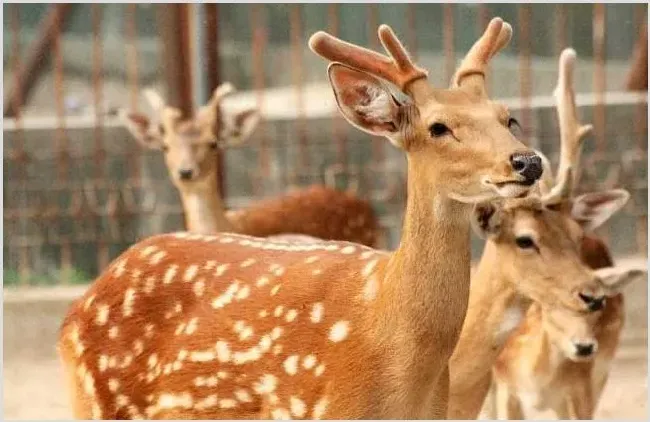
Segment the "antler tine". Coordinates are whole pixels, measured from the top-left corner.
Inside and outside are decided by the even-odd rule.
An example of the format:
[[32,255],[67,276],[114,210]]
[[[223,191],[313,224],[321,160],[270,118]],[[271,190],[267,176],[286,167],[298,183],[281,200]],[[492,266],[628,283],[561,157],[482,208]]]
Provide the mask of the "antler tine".
[[338,62],[382,78],[396,85],[403,91],[407,90],[410,83],[416,80],[427,77],[427,72],[413,64],[406,51],[389,26],[381,25],[377,33],[384,47],[390,54],[391,58],[368,49],[345,42],[323,31],[319,31],[312,35],[309,41],[309,47],[315,53],[332,62]]
[[452,85],[457,87],[468,86],[476,90],[479,96],[484,97],[485,95],[484,79],[486,68],[491,58],[500,50],[508,44],[512,36],[512,27],[501,19],[497,17],[491,20],[483,34],[475,43],[463,59],[452,80]]
[[212,96],[210,100],[207,105],[212,107],[216,106],[226,97],[232,94],[236,91],[235,87],[229,82],[225,82],[217,87],[214,91]]
[[143,95],[153,109],[158,113],[162,111],[165,106],[165,102],[161,95],[157,91],[152,88],[148,88],[143,91]]
[[577,179],[581,149],[584,138],[592,129],[592,124],[581,125],[578,119],[573,80],[576,57],[575,50],[568,48],[562,51],[559,62],[559,70],[557,87],[554,92],[559,123],[561,144],[560,153],[560,159],[556,179],[556,184],[545,200],[552,202],[570,197]]

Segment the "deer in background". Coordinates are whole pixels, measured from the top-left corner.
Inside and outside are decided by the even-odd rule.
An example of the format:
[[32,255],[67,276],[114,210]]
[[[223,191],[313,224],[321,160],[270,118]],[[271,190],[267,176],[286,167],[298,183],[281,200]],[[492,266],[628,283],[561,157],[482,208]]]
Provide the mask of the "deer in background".
[[159,94],[152,90],[145,90],[144,94],[154,111],[151,115],[122,111],[121,116],[131,134],[144,147],[163,150],[170,178],[180,193],[188,231],[201,234],[211,234],[219,232],[232,232],[262,237],[285,235],[287,240],[313,240],[317,239],[353,241],[370,246],[375,244],[379,229],[376,215],[368,201],[358,198],[347,192],[342,192],[323,186],[315,185],[278,197],[261,200],[246,209],[226,211],[217,185],[217,148],[240,145],[251,136],[261,119],[256,108],[250,108],[234,113],[223,112],[221,105],[223,99],[234,92],[233,86],[227,83],[216,88],[210,101],[189,119],[182,119],[180,110],[167,106]]
[[[450,90],[435,88],[427,82],[427,72],[414,64],[392,30],[383,24],[377,34],[390,57],[345,42],[321,31],[311,36],[309,48],[330,61],[328,76],[340,111],[351,124],[372,135],[383,136],[406,153],[408,195],[400,245],[393,254],[346,242],[291,243],[226,233],[207,236],[189,233],[163,234],[140,241],[116,259],[72,306],[62,325],[58,346],[72,394],[74,414],[79,418],[320,419],[445,418],[448,393],[448,360],[456,345],[467,307],[470,276],[470,213],[475,203],[497,197],[512,197],[526,194],[542,174],[541,160],[511,134],[512,121],[505,107],[489,100],[483,82],[489,60],[511,39],[511,26],[495,17],[461,63]],[[399,102],[379,77],[397,86],[406,98]],[[575,291],[563,301],[573,301],[575,309],[587,309]]]

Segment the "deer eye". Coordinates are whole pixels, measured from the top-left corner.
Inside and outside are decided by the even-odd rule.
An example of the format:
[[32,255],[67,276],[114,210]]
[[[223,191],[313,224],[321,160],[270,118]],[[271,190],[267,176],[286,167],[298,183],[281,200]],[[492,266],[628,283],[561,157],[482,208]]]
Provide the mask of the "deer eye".
[[439,137],[444,135],[450,131],[448,127],[445,125],[441,123],[435,123],[431,125],[429,129],[430,133],[433,137]]
[[536,247],[535,243],[531,237],[527,236],[520,236],[515,239],[516,244],[519,248],[524,249],[529,249],[534,248]]
[[516,118],[510,117],[508,120],[507,125],[509,129],[514,136],[518,138],[522,135],[522,129],[520,124]]
[[213,150],[217,149],[218,145],[216,141],[209,143],[209,148]]

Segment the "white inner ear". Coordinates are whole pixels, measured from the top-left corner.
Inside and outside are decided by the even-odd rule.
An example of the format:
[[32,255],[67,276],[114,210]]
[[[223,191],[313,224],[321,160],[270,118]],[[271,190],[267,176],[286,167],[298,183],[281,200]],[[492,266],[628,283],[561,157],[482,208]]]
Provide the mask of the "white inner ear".
[[380,124],[392,122],[394,116],[392,112],[394,107],[393,101],[389,93],[375,85],[362,83],[361,85],[365,88],[369,98],[367,104],[357,104],[355,107],[355,111],[362,115],[367,119]]

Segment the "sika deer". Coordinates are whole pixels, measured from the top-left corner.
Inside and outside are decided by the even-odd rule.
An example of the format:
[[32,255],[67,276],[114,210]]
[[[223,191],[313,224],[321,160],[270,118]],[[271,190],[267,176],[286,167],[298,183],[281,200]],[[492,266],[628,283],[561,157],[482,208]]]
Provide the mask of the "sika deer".
[[233,232],[262,237],[285,234],[304,235],[327,240],[345,240],[372,246],[376,243],[379,228],[377,218],[369,202],[354,196],[348,192],[341,192],[325,186],[314,185],[279,197],[262,200],[247,208],[234,211],[226,211],[217,184],[217,151],[219,147],[239,145],[249,138],[257,126],[260,118],[256,109],[251,108],[235,113],[227,113],[222,110],[221,101],[235,90],[230,84],[223,84],[215,90],[211,100],[189,119],[182,119],[180,110],[165,105],[164,100],[154,91],[147,89],[144,93],[154,111],[151,115],[136,113],[121,113],[122,118],[130,132],[142,146],[163,150],[170,178],[180,193],[188,230],[193,233],[212,234],[219,232]]
[[622,291],[630,282],[648,277],[645,270],[613,267],[600,270],[609,289],[606,305],[598,312],[586,314],[571,313],[562,309],[546,308],[536,302],[531,306],[523,323],[508,340],[494,367],[494,385],[490,393],[496,413],[493,417],[512,419],[523,419],[533,410],[553,410],[559,419],[592,419],[607,378],[623,327],[625,314],[623,302]]
[[595,250],[594,243],[599,241],[590,234],[624,206],[630,194],[623,190],[613,190],[589,193],[575,198],[570,197],[573,170],[577,170],[582,139],[592,127],[579,125],[574,99],[572,76],[575,53],[572,49],[565,49],[560,57],[558,84],[556,89],[557,109],[561,135],[561,162],[558,169],[558,179],[553,187],[552,171],[546,167],[540,186],[543,196],[535,194],[523,199],[509,199],[500,207],[487,203],[476,207],[474,221],[477,232],[487,238],[482,257],[472,278],[468,310],[458,344],[450,360],[451,380],[448,419],[476,419],[490,387],[492,367],[509,337],[523,320],[531,301],[568,313],[578,311],[570,300],[577,294],[596,312],[608,290],[589,268],[594,268],[584,257],[585,250]]
[[[400,246],[391,254],[347,242],[290,243],[225,233],[209,236],[184,233],[159,235],[140,242],[121,255],[71,308],[60,332],[59,350],[70,381],[75,416],[81,418],[326,418],[330,419],[375,418],[445,418],[448,382],[447,362],[457,342],[468,302],[470,260],[469,217],[473,204],[480,200],[525,194],[542,174],[540,159],[510,133],[511,118],[504,107],[489,101],[485,92],[484,75],[489,59],[510,40],[511,27],[496,17],[463,60],[452,89],[436,89],[427,83],[427,73],[414,65],[389,26],[379,26],[379,37],[391,58],[342,41],[320,31],[308,42],[312,50],[333,62],[327,71],[340,111],[352,124],[371,134],[384,136],[407,154],[408,196]],[[396,100],[378,77],[394,83],[408,97],[403,103]]]

